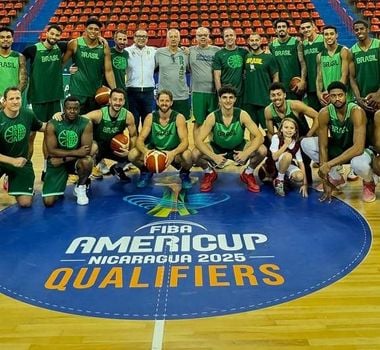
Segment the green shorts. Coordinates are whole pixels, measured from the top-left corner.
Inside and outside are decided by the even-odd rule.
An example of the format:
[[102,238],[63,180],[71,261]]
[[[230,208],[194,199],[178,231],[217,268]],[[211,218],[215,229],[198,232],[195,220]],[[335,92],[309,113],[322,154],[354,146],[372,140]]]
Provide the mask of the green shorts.
[[74,160],[55,167],[48,161],[46,173],[42,190],[42,197],[63,195],[65,191],[66,187],[67,181],[69,174],[76,174],[76,164],[77,160]]
[[245,103],[247,104],[244,104],[243,109],[244,110],[248,113],[253,121],[259,126],[260,125],[264,130],[268,129],[266,127],[266,122],[264,113],[265,107],[266,106],[262,106],[254,105],[249,103]]
[[189,120],[190,118],[190,106],[189,99],[185,100],[177,100],[173,101],[172,109],[177,112],[183,114],[186,120]]
[[318,98],[316,92],[308,92],[306,97],[304,101],[308,106],[319,112],[322,107]]
[[91,111],[96,110],[102,108],[96,102],[94,96],[81,96],[73,95],[76,96],[80,101],[80,113],[81,115],[86,114]]
[[195,120],[198,125],[202,125],[208,114],[214,111],[218,108],[218,99],[216,93],[193,92],[192,95],[192,110]]
[[29,160],[24,166],[20,168],[4,163],[0,163],[0,178],[4,173],[8,175],[8,194],[14,196],[19,196],[23,195],[28,196],[32,196],[34,192],[33,188],[34,184],[35,176],[32,163]]
[[61,103],[58,99],[58,101],[54,101],[43,103],[34,103],[32,104],[32,108],[38,119],[43,122],[48,122],[56,112],[62,112]]

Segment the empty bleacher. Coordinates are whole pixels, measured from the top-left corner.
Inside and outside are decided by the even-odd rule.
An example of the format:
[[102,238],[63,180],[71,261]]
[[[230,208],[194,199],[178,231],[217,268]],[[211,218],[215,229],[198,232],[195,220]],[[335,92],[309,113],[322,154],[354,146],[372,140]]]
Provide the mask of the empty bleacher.
[[380,1],[378,0],[373,1],[353,0],[354,5],[364,18],[365,19],[369,22],[370,26],[370,31],[378,36],[380,35]]
[[2,0],[0,3],[0,27],[3,26],[10,26],[12,22],[20,13],[24,7],[28,0]]

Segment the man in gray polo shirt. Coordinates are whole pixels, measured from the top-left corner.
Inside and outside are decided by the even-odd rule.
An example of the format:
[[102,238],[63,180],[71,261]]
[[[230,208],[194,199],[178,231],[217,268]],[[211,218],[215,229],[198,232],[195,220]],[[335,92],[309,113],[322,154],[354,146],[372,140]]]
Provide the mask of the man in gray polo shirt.
[[189,52],[189,61],[191,73],[192,111],[195,119],[194,132],[202,125],[207,115],[209,114],[218,108],[218,100],[215,89],[212,66],[215,54],[221,48],[209,44],[209,30],[204,27],[199,27],[196,32],[196,36],[198,44],[199,45],[190,47]]
[[170,29],[167,34],[168,47],[158,48],[155,56],[156,66],[159,70],[158,85],[158,90],[170,90],[173,94],[173,101],[172,109],[184,115],[186,119],[190,119],[189,88],[186,79],[186,71],[188,70],[189,60],[188,56],[184,51],[179,48],[180,38],[180,32],[176,29]]

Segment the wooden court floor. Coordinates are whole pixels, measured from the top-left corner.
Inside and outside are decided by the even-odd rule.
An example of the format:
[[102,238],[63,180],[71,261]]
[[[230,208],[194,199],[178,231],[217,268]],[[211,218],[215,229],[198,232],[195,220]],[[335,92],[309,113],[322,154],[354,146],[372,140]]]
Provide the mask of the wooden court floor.
[[[158,349],[173,350],[279,350],[323,349],[344,350],[380,350],[380,190],[378,189],[379,200],[370,204],[365,204],[360,201],[360,184],[358,180],[345,187],[344,192],[340,197],[355,208],[367,219],[373,234],[373,244],[367,258],[351,273],[336,283],[314,293],[290,302],[261,310],[220,317],[162,322],[114,320],[71,315],[51,311],[25,304],[0,294],[0,350],[141,350]],[[41,187],[39,177],[42,163],[40,148],[42,136],[37,136],[34,160],[37,176],[37,189]],[[0,209],[14,202],[0,190]]]

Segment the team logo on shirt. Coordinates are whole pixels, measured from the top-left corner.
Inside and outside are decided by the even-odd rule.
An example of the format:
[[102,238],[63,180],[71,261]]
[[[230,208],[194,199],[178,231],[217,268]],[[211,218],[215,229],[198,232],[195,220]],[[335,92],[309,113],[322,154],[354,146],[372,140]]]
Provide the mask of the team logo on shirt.
[[61,146],[67,149],[71,149],[75,148],[78,144],[79,139],[77,133],[71,130],[64,130],[60,132],[58,136],[58,141]]
[[243,63],[243,58],[239,55],[232,55],[228,57],[227,64],[229,67],[234,69],[242,67]]
[[123,70],[127,68],[127,61],[125,57],[119,56],[115,56],[112,61],[112,66],[119,70]]
[[20,141],[24,139],[26,134],[26,129],[24,125],[20,124],[16,124],[7,128],[4,134],[6,142],[9,143],[15,143]]

